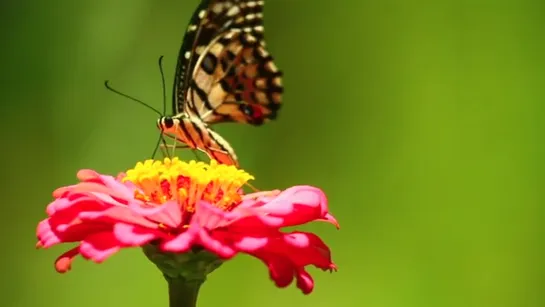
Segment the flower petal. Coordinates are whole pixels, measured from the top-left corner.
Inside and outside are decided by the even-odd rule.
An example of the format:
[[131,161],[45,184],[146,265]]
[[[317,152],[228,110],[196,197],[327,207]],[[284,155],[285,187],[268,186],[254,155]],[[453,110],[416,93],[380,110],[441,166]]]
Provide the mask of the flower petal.
[[152,229],[141,227],[136,225],[132,225],[123,223],[115,223],[113,230],[114,235],[118,241],[127,246],[141,246],[148,243],[153,240],[161,236],[161,232]]
[[55,214],[69,214],[65,212],[89,211],[100,210],[104,208],[105,204],[94,197],[89,195],[75,194],[68,198],[63,198],[57,199],[52,202],[47,206],[46,213],[51,216]]
[[295,186],[285,190],[277,197],[260,207],[271,215],[281,217],[284,219],[283,227],[299,225],[321,218],[325,217],[328,212],[328,208],[327,199],[324,193],[318,188],[310,186]]
[[247,200],[244,208],[237,207],[231,212],[236,213],[240,210],[247,210],[252,209],[261,213],[246,218],[240,218],[237,223],[244,224],[250,228],[255,228],[262,224],[279,228],[304,224],[311,221],[320,220],[325,220],[333,223],[332,217],[328,212],[327,200],[324,194],[320,189],[310,186],[294,186],[284,191],[277,196],[266,203],[262,202],[263,198],[258,198],[253,205]]
[[171,239],[167,240],[162,244],[161,249],[165,251],[176,252],[184,252],[188,251],[192,247],[198,232],[198,229],[194,227],[192,229],[191,227],[184,232]]
[[[312,265],[325,270],[337,269],[331,261],[330,250],[320,238],[312,233],[299,232],[283,233],[278,231],[276,235],[268,234],[268,237],[245,237],[240,235],[234,246],[240,251],[245,252],[258,258],[265,262],[269,269],[271,277],[279,287],[284,287],[290,284],[294,277],[297,279],[297,286],[306,294],[310,293],[314,287],[314,283],[311,277],[304,269],[306,265]],[[232,234],[231,238],[234,242],[235,239]]]
[[285,261],[281,261],[281,259],[262,259],[267,265],[269,269],[270,278],[273,280],[278,287],[283,288],[289,286],[293,280],[294,276],[293,265],[290,263]]
[[150,221],[144,217],[140,216],[136,214],[130,209],[126,207],[112,207],[105,210],[99,211],[87,212],[83,212],[79,213],[78,218],[84,221],[91,221],[112,224],[119,222],[125,222],[123,223],[133,224],[154,229],[158,228],[157,223]]
[[177,202],[172,200],[173,201],[168,201],[163,204],[159,206],[153,207],[144,207],[140,202],[134,201],[129,203],[129,207],[136,215],[146,217],[146,218],[155,222],[160,223],[172,228],[176,228],[181,224],[182,220],[182,213],[179,206]]
[[299,269],[296,275],[297,281],[297,287],[302,290],[303,294],[310,294],[312,291],[314,287],[314,283],[313,279],[309,273],[303,269]]
[[107,259],[110,256],[119,251],[122,246],[120,242],[116,238],[111,231],[107,232],[96,233],[89,235],[86,239],[81,242],[80,247],[80,251],[82,256],[88,259],[90,259],[97,263],[100,263]]
[[210,235],[205,229],[201,229],[198,234],[198,241],[202,246],[218,255],[220,257],[226,259],[232,258],[237,254],[237,250],[231,247],[230,244],[226,244],[226,240],[224,238],[229,236],[227,235],[223,238],[217,234],[214,236]]
[[77,246],[64,253],[56,259],[55,264],[55,268],[57,272],[61,273],[65,273],[71,269],[71,264],[75,256],[79,255],[79,246]]

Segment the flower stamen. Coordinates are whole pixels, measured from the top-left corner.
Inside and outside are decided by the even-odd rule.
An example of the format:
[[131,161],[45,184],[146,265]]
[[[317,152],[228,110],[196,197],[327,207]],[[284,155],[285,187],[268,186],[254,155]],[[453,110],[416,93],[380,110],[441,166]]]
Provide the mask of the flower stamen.
[[170,200],[175,200],[184,212],[194,212],[196,204],[201,200],[206,201],[219,208],[226,211],[230,210],[242,201],[242,185],[255,178],[248,173],[233,166],[219,164],[213,159],[210,164],[194,161],[184,162],[176,158],[171,159],[167,158],[161,161],[148,160],[137,163],[135,167],[127,171],[123,181],[131,181],[140,189],[135,192],[135,198],[150,203],[159,205]]

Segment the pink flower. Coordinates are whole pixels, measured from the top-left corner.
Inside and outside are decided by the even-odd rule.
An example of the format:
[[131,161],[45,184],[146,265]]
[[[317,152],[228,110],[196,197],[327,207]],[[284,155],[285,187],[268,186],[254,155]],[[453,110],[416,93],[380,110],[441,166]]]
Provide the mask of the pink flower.
[[78,173],[79,183],[58,189],[53,194],[55,199],[47,208],[48,217],[39,223],[37,229],[38,242],[37,246],[47,248],[60,243],[79,242],[78,246],[61,255],[54,264],[58,272],[69,271],[73,258],[79,254],[85,258],[100,263],[122,248],[143,246],[149,244],[156,245],[162,252],[179,254],[189,252],[196,247],[202,247],[223,259],[228,259],[240,252],[252,255],[262,260],[269,267],[270,275],[278,287],[287,287],[295,278],[299,288],[306,294],[312,291],[314,284],[312,278],[304,268],[310,264],[323,270],[337,269],[331,260],[330,250],[320,238],[312,233],[295,231],[287,233],[281,231],[282,227],[294,226],[313,221],[326,221],[339,227],[333,216],[329,214],[326,197],[320,189],[309,186],[295,186],[282,191],[261,192],[243,195],[242,186],[253,177],[247,173],[232,166],[218,164],[214,161],[210,164],[192,161],[188,163],[176,159],[160,161],[146,161],[116,178],[99,174],[91,170],[82,170]]

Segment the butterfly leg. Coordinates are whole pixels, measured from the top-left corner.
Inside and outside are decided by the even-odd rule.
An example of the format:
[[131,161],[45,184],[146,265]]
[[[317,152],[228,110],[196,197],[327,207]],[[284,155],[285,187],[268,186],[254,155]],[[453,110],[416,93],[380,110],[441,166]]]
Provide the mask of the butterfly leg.
[[186,145],[177,145],[173,144],[173,145],[162,144],[161,147],[162,150],[171,149],[172,149],[174,153],[174,150],[179,149],[191,149],[197,161],[202,161],[200,157],[199,157],[197,153],[197,149],[191,148],[190,146]]
[[161,139],[162,143],[160,146],[162,154],[165,159],[166,157],[171,158],[171,157],[167,149],[168,147],[168,146],[164,138]]
[[163,144],[162,143],[161,148],[174,149],[172,148],[177,149],[192,149],[187,145],[173,145]]
[[[247,186],[255,193],[261,194],[262,193],[271,193],[269,192],[262,192],[258,189],[253,186],[253,185],[248,182],[246,182],[246,186]],[[259,194],[258,196],[260,196]]]

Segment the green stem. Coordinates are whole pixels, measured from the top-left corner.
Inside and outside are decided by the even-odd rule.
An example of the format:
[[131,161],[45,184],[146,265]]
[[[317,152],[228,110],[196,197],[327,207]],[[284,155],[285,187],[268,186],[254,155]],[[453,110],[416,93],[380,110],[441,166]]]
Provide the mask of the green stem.
[[197,298],[200,287],[202,285],[202,281],[198,280],[193,280],[189,281],[182,278],[172,278],[165,276],[168,283],[169,293],[169,307],[196,307]]

